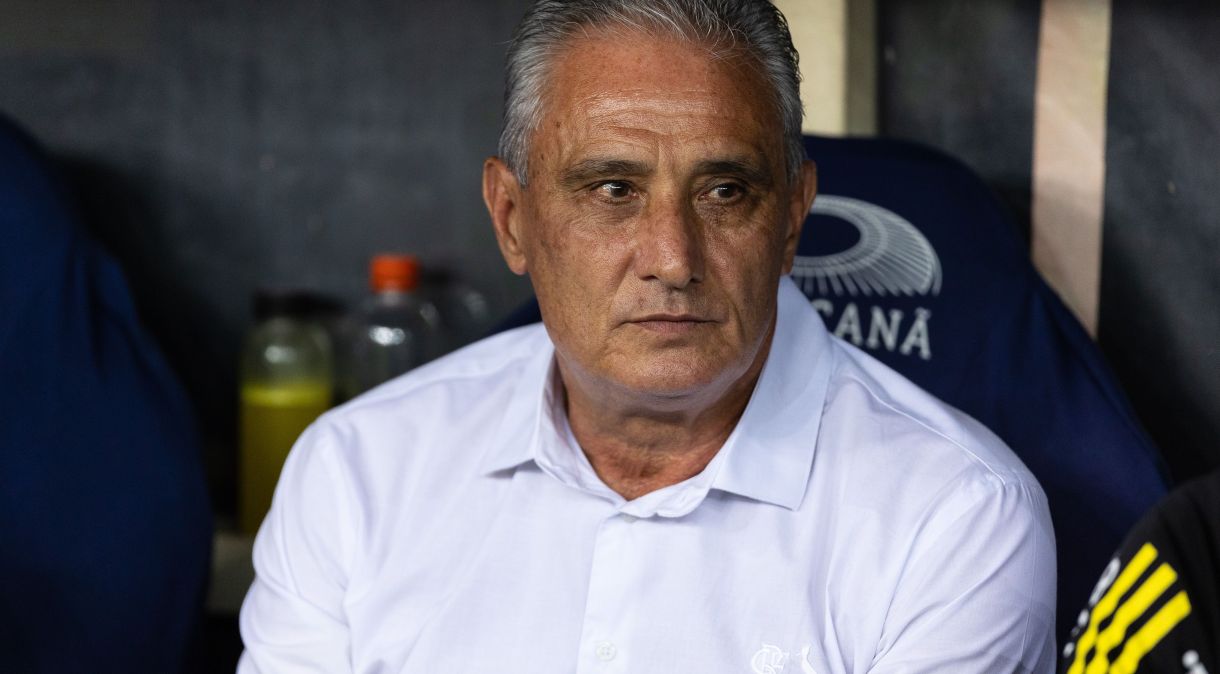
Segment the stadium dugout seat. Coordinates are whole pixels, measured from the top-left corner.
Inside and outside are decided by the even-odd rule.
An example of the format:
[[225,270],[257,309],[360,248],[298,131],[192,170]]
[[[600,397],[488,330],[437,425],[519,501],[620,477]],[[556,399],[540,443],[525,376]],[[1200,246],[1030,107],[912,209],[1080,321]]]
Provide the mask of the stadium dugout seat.
[[0,116],[0,543],[0,672],[180,672],[199,625],[210,557],[211,517],[196,432],[186,398],[151,339],[142,331],[124,279],[116,263],[82,230],[68,196],[42,152],[28,136]]
[[[1167,490],[1162,460],[1140,425],[1095,344],[1032,266],[1027,247],[1009,215],[979,177],[961,163],[931,148],[888,139],[805,137],[807,153],[818,164],[819,192],[804,228],[792,275],[833,333],[865,350],[935,395],[984,423],[1006,442],[1038,478],[1048,496],[1058,544],[1057,638],[1064,641],[1098,576],[1128,530]],[[501,330],[540,320],[536,303],[527,303],[502,322]]]
[[1000,436],[1035,474],[1048,496],[1058,544],[1058,637],[1063,640],[1111,554],[1136,520],[1167,492],[1161,459],[1139,423],[1095,344],[1031,264],[1027,247],[1010,217],[979,177],[958,161],[933,150],[909,143],[882,139],[806,137],[806,150],[819,166],[819,195],[805,226],[793,276],[836,335],[859,346],[947,402],[978,419]]

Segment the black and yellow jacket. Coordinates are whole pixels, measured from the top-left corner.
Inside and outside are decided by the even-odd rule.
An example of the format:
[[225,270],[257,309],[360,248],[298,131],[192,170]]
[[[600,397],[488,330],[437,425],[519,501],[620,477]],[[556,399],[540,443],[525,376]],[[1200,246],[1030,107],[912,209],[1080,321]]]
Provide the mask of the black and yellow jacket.
[[1070,674],[1124,674],[1143,673],[1220,674],[1220,470],[1176,489],[1138,522],[1103,573],[1064,650],[1060,672]]

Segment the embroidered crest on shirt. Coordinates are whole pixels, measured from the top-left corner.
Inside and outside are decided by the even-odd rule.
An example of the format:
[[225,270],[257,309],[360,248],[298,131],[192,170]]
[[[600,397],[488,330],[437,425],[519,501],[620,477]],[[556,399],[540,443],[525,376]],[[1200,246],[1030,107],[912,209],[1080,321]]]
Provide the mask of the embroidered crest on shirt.
[[[752,671],[756,674],[782,674],[787,664],[789,653],[774,645],[764,644],[760,650],[756,652],[751,660]],[[800,663],[802,674],[816,674],[816,672],[808,662],[808,658],[811,647],[807,645],[801,649]]]
[[788,653],[773,645],[765,644],[756,652],[751,660],[752,671],[756,674],[781,674],[786,664],[788,657]]

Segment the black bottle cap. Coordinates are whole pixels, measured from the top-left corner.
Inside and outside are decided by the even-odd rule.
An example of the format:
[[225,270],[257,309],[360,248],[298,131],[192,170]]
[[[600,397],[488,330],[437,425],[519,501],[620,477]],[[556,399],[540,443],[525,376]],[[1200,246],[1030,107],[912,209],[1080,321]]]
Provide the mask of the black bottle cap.
[[278,316],[302,319],[311,319],[322,320],[336,316],[343,312],[343,304],[333,297],[314,291],[290,288],[261,288],[256,291],[253,301],[253,310],[256,321],[261,321]]

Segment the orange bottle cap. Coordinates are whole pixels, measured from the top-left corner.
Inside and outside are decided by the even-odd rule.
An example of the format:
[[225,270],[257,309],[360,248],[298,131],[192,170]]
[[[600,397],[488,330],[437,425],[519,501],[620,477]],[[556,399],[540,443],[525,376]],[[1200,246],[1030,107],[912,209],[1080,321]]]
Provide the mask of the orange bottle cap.
[[375,292],[392,291],[411,291],[417,287],[419,279],[419,261],[415,256],[402,254],[379,254],[372,258],[370,266],[370,286]]

